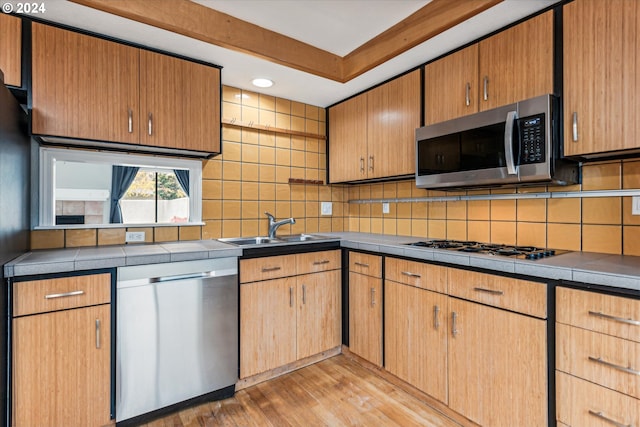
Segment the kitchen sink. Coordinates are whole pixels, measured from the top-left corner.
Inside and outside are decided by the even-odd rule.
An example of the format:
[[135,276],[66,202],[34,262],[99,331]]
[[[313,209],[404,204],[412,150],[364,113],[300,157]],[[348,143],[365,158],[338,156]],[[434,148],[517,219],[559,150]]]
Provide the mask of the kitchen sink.
[[257,245],[266,244],[281,244],[298,242],[317,241],[326,240],[327,236],[307,234],[295,234],[293,235],[286,235],[276,236],[276,238],[271,238],[263,236],[251,237],[229,238],[222,238],[217,240],[226,243],[233,244],[239,246]]

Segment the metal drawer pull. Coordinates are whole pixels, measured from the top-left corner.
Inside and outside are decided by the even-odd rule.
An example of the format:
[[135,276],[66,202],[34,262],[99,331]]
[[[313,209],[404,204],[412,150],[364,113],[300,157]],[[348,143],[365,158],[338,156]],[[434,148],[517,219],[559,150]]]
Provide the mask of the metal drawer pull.
[[133,133],[133,112],[130,108],[128,111],[128,131],[129,133]]
[[592,410],[588,410],[589,414],[598,418],[617,427],[634,427],[633,424],[623,424],[614,420],[604,416],[603,412],[596,412]]
[[404,271],[402,271],[401,274],[411,277],[421,278],[421,276],[420,274]]
[[369,266],[369,264],[362,263],[358,262],[353,263],[357,266],[368,268]]
[[623,318],[605,314],[600,312],[589,311],[588,313],[589,315],[602,318],[619,322],[636,326],[640,326],[640,321],[632,319]]
[[374,307],[375,303],[375,288],[371,288],[371,307]]
[[504,292],[499,290],[495,290],[477,287],[475,287],[474,290],[478,292],[483,292],[495,295],[503,295],[504,293]]
[[101,323],[99,319],[96,319],[95,321],[96,337],[96,349],[100,349],[101,345],[101,341],[100,337],[101,333]]
[[458,334],[457,325],[457,313],[453,312],[452,313],[452,336],[454,337]]
[[293,288],[291,287],[289,287],[290,306],[291,307],[293,307]]
[[268,272],[276,271],[281,270],[281,267],[279,266],[275,266],[277,267],[263,267],[262,270],[263,273]]
[[439,328],[439,312],[440,310],[438,306],[436,304],[434,307],[434,329],[438,330]]
[[321,265],[330,263],[330,260],[323,260],[321,261],[315,261],[314,260],[313,265]]
[[578,140],[578,114],[577,112],[573,112],[572,117],[572,138],[573,142],[577,142]]
[[45,299],[50,299],[66,297],[75,296],[84,294],[84,290],[76,290],[78,291],[73,291],[64,293],[52,294],[45,295]]
[[303,294],[303,304],[306,304],[306,285],[303,284],[302,286]]
[[612,368],[627,373],[638,376],[640,376],[640,371],[632,369],[631,367],[626,367],[611,363],[606,361],[599,357],[595,357],[589,356],[588,358],[589,360]]

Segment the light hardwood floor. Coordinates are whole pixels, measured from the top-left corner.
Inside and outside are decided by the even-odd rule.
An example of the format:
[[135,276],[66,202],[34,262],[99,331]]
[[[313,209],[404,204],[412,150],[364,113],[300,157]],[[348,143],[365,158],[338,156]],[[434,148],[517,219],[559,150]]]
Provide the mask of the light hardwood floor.
[[430,407],[420,400],[343,355],[334,357],[257,385],[238,391],[233,398],[197,406],[147,424],[146,427],[183,426],[271,426],[275,427],[288,426],[390,426],[459,427],[459,425]]

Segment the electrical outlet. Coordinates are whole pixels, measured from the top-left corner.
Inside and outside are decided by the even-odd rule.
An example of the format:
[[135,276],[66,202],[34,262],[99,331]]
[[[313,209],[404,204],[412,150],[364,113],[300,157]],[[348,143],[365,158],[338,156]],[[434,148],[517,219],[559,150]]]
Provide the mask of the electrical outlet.
[[330,202],[321,202],[321,215],[332,215],[332,203]]
[[640,196],[633,196],[632,199],[632,215],[640,215]]
[[389,203],[382,203],[382,210],[383,214],[389,214],[390,212],[390,210]]
[[126,232],[125,239],[126,242],[144,242],[145,240],[145,232]]

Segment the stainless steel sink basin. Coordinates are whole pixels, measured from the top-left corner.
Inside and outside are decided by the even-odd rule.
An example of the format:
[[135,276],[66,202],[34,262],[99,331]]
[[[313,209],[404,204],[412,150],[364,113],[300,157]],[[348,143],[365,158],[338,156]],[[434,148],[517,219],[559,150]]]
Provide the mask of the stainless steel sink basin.
[[282,241],[275,239],[270,239],[269,237],[260,236],[256,237],[252,237],[230,238],[226,238],[218,239],[219,241],[236,245],[240,246],[251,245],[255,245],[273,243],[282,243]]
[[289,235],[277,236],[277,238],[286,242],[298,242],[309,241],[322,240],[327,239],[327,237],[318,235],[302,234],[297,234],[293,235]]

